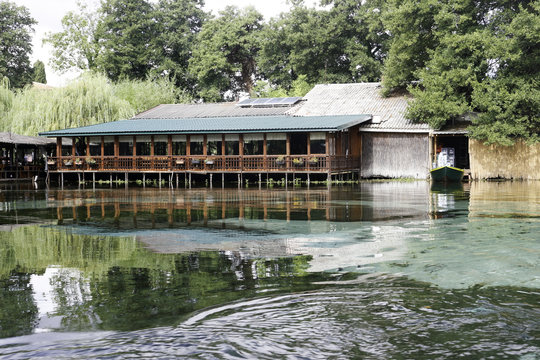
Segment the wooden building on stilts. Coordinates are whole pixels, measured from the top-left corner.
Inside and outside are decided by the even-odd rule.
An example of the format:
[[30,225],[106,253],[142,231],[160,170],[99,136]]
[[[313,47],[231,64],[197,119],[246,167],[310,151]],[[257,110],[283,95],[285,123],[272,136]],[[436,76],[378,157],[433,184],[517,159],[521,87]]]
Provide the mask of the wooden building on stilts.
[[[223,185],[226,176],[242,184],[244,176],[258,176],[258,180],[272,178],[292,180],[294,176],[303,176],[308,182],[314,173],[326,180],[337,174],[351,174],[359,177],[361,160],[360,125],[372,119],[370,114],[357,114],[326,116],[294,116],[295,108],[302,105],[302,98],[273,98],[269,99],[249,99],[240,103],[159,105],[130,119],[76,128],[44,132],[39,135],[57,139],[56,153],[48,158],[48,171],[59,176],[61,183],[65,174],[77,174],[79,180],[95,180],[96,176],[103,178],[127,180],[142,179],[149,175],[173,183],[180,178],[190,184],[192,175],[203,176],[212,184],[214,174],[220,176]],[[67,138],[73,141],[70,149],[62,148],[62,142]]]

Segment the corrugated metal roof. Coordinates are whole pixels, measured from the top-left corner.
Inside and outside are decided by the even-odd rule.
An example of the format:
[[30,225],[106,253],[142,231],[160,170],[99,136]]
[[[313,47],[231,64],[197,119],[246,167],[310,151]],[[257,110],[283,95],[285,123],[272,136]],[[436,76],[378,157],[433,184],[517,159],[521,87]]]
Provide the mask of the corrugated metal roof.
[[316,85],[310,92],[305,95],[302,105],[290,110],[288,114],[300,116],[343,115],[359,113],[364,114],[370,114],[375,118],[380,117],[380,123],[366,123],[360,128],[365,131],[428,132],[432,129],[426,124],[417,124],[405,118],[404,114],[407,107],[409,98],[402,96],[383,97],[380,93],[381,89],[380,83],[356,83],[354,84],[324,84]]
[[132,119],[174,119],[197,118],[225,117],[258,116],[272,116],[285,114],[292,107],[274,107],[252,108],[245,108],[237,106],[237,103],[210,103],[206,104],[163,104],[136,115]]
[[0,143],[8,144],[27,145],[31,145],[42,146],[46,145],[55,144],[57,141],[38,137],[20,135],[9,132],[0,132]]
[[345,129],[369,120],[371,115],[318,116],[296,117],[284,115],[278,116],[244,117],[189,118],[183,119],[131,119],[88,126],[40,133],[43,136],[82,136],[103,135],[160,134],[166,133],[185,134],[226,133],[274,132],[321,131],[336,131]]

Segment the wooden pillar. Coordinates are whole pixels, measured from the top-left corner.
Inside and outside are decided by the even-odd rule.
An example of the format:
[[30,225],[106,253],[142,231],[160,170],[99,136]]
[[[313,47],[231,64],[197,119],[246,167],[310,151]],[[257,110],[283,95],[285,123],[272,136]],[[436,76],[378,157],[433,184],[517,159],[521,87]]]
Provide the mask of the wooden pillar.
[[102,170],[104,167],[104,136],[101,136],[101,164],[100,166]]
[[154,137],[152,134],[151,139],[151,144],[150,155],[153,156],[154,156],[155,152],[153,151],[155,150],[154,147]]
[[[172,135],[168,135],[167,153],[169,161],[168,162],[168,166],[170,172],[173,168],[172,153],[173,153],[172,146]],[[172,181],[169,182],[172,183]]]
[[[184,165],[186,170],[191,168],[191,162],[190,157],[191,153],[190,144],[190,135],[187,135],[186,138],[186,158],[185,165]],[[191,183],[191,178],[190,181]]]
[[132,151],[133,155],[134,158],[137,154],[137,147],[136,138],[138,137],[134,136],[133,137],[133,147]]
[[117,157],[119,156],[119,136],[115,136],[114,139],[114,156]]
[[308,131],[307,136],[307,155],[311,155],[310,140],[310,134]]
[[203,135],[203,155],[206,156],[207,154],[207,135]]
[[[267,135],[265,132],[263,135],[263,168],[266,169],[268,168],[267,155]],[[260,180],[259,181],[260,183]]]
[[59,158],[63,157],[62,156],[62,137],[57,137],[56,152],[56,156]]
[[239,134],[239,153],[240,159],[239,163],[240,171],[244,170],[243,169],[243,163],[244,149],[244,145],[243,134]]
[[290,154],[290,135],[291,134],[287,133],[286,138],[286,155],[289,156]]
[[221,145],[222,149],[221,150],[222,156],[225,156],[226,154],[225,136],[225,134],[222,134],[222,140]]
[[75,157],[76,155],[76,138],[74,137],[72,137],[72,157]]
[[86,152],[85,156],[89,157],[90,155],[91,157],[90,150],[90,137],[86,137],[85,140],[86,138]]

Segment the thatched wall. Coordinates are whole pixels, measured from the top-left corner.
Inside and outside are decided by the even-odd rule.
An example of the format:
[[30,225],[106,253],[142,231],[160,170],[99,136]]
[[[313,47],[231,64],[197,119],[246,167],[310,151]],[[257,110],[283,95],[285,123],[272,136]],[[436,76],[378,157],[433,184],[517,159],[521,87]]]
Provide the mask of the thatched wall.
[[528,145],[522,141],[517,141],[514,146],[485,145],[480,141],[470,139],[469,146],[471,173],[472,178],[477,179],[495,178],[516,179],[540,179],[540,144],[532,145]]
[[362,177],[416,178],[421,180],[429,177],[429,141],[428,134],[406,133],[376,133],[366,132],[362,134],[362,155],[361,173]]

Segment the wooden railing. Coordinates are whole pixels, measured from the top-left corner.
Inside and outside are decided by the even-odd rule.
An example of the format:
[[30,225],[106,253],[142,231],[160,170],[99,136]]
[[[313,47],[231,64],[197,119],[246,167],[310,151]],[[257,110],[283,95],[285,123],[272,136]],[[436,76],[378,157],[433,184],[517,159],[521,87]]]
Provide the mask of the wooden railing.
[[225,156],[217,155],[213,156],[193,155],[191,156],[113,156],[84,158],[67,156],[59,157],[49,157],[48,162],[48,170],[53,171],[143,171],[155,172],[186,171],[217,172],[318,172],[323,172],[360,169],[360,158],[356,157],[313,155],[267,156],[258,155],[234,156]]

